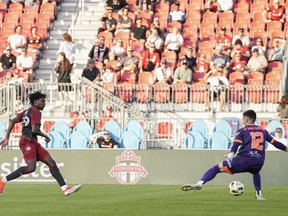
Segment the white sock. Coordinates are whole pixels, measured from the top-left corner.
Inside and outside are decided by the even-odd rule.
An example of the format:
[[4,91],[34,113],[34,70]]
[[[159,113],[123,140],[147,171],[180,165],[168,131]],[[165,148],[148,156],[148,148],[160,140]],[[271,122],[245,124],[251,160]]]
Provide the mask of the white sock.
[[4,177],[0,180],[5,184],[8,182],[6,177]]
[[61,190],[64,191],[68,188],[68,185],[63,185],[65,186],[61,186]]
[[200,185],[202,186],[204,183],[204,182],[205,181],[201,180],[199,181],[195,184]]

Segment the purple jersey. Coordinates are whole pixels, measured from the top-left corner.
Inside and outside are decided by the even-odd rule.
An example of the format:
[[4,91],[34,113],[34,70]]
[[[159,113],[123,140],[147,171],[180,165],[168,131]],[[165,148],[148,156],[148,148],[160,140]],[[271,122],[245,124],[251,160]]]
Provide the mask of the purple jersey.
[[240,147],[237,156],[244,157],[245,157],[245,161],[248,163],[255,164],[264,164],[265,158],[265,141],[270,142],[268,143],[273,143],[274,141],[273,137],[264,129],[263,130],[260,126],[254,125],[248,125],[238,130],[235,136],[235,139],[233,143],[239,143]]

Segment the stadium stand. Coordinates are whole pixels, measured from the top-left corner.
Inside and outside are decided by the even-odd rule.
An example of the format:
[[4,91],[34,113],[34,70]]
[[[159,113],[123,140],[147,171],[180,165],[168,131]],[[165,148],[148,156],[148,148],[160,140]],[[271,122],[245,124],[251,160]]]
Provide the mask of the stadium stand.
[[135,133],[131,131],[125,131],[121,137],[119,141],[120,148],[133,149],[138,149],[140,148],[139,139]]
[[64,148],[66,147],[65,140],[63,136],[60,132],[56,131],[52,131],[48,134],[50,138],[51,139],[49,143],[46,143],[46,148]]
[[[142,71],[135,73],[121,73],[119,68],[114,68],[116,80],[112,85],[97,86],[87,82],[80,84],[72,83],[73,90],[69,93],[71,100],[67,111],[82,109],[92,112],[93,119],[99,115],[95,112],[101,112],[101,107],[107,98],[106,90],[113,94],[109,96],[109,102],[117,104],[119,97],[129,108],[136,110],[144,107],[146,114],[161,112],[187,112],[185,113],[212,111],[217,113],[234,111],[238,112],[253,107],[256,111],[272,113],[276,111],[278,101],[282,93],[283,81],[285,65],[280,61],[270,61],[266,73],[254,72],[250,73],[246,81],[242,72],[231,72],[228,78],[230,85],[227,89],[227,99],[225,109],[220,112],[217,108],[217,97],[211,98],[210,107],[206,107],[207,92],[216,89],[221,89],[221,85],[212,89],[204,79],[206,73],[197,73],[193,72],[192,83],[186,84],[154,84],[153,73]],[[272,46],[272,39],[276,37],[285,38],[287,22],[283,24],[276,21],[266,23],[262,12],[267,6],[256,1],[252,2],[240,1],[235,2],[233,12],[214,13],[208,11],[204,13],[204,1],[180,1],[180,7],[186,14],[186,23],[167,22],[168,16],[175,6],[162,2],[154,6],[154,14],[139,13],[135,16],[135,1],[128,0],[129,16],[133,21],[133,27],[138,16],[145,20],[144,25],[150,30],[160,23],[161,36],[164,41],[169,29],[175,26],[179,27],[184,40],[183,46],[179,52],[168,50],[165,44],[159,51],[161,58],[166,58],[174,76],[174,71],[185,54],[187,47],[192,46],[198,61],[201,54],[205,54],[206,61],[210,61],[214,53],[214,42],[220,28],[226,26],[227,34],[232,37],[238,34],[239,28],[243,28],[244,34],[248,36],[252,46],[257,38],[262,38],[264,47],[268,51]],[[55,5],[45,4],[35,7],[24,7],[18,4],[11,4],[8,10],[2,2],[0,17],[2,24],[0,35],[0,40],[5,42],[1,43],[0,50],[3,51],[6,47],[6,40],[16,25],[23,24],[22,34],[28,37],[31,26],[37,26],[40,34],[45,40],[44,58],[40,60],[40,70],[36,70],[36,77],[47,69],[45,73],[49,70],[49,76],[43,76],[46,80],[50,77],[51,69],[56,61],[55,57],[48,60],[47,56],[54,55],[64,30],[60,30],[59,17],[63,19],[64,10],[57,12]],[[73,75],[78,78],[82,75],[79,67],[85,68],[83,62],[87,62],[88,58],[85,54],[84,46],[91,48],[96,38],[105,37],[105,46],[112,48],[115,39],[122,38],[125,50],[129,44],[133,47],[135,56],[141,57],[142,53],[146,48],[145,43],[137,41],[130,41],[130,34],[121,32],[116,34],[103,32],[96,34],[84,34],[81,29],[85,24],[99,26],[101,22],[90,17],[91,13],[87,11],[78,14],[80,18],[72,25],[70,31],[78,43],[80,31],[82,35],[81,41],[78,45],[77,58]],[[155,124],[149,138],[154,139],[174,139],[174,135],[180,135],[179,128],[167,121],[163,126]],[[37,88],[49,89],[54,98],[51,99],[51,109],[53,109],[52,104],[57,104],[57,88],[46,83],[41,87],[28,83],[21,95],[17,90],[14,90],[18,102],[23,101],[28,92]],[[213,135],[208,128],[213,128],[214,123],[204,124],[195,127],[195,119],[187,131],[180,131],[185,134],[195,130],[201,132],[205,142]],[[99,69],[102,76],[108,66],[114,67],[119,59],[105,59],[105,61],[95,62],[95,66]],[[108,130],[119,140],[125,125],[115,121],[116,129],[108,125],[103,127]],[[85,2],[86,6],[85,10],[93,11],[98,3],[93,6],[91,2]],[[44,123],[44,131],[50,131],[52,123]],[[70,137],[70,132],[64,132],[64,142]],[[113,17],[118,20],[121,16],[113,12]],[[223,51],[229,56],[233,48]],[[39,57],[34,55],[32,60],[39,61]],[[186,137],[179,136],[182,142]],[[56,131],[54,125],[51,131]],[[93,125],[88,131],[88,135],[92,129]],[[24,108],[28,105],[23,102]],[[71,11],[67,10],[69,17]],[[149,30],[147,35],[152,34]]]
[[80,149],[87,148],[88,143],[86,138],[82,132],[80,131],[74,131],[70,136],[68,139],[67,144],[68,148],[75,149]]

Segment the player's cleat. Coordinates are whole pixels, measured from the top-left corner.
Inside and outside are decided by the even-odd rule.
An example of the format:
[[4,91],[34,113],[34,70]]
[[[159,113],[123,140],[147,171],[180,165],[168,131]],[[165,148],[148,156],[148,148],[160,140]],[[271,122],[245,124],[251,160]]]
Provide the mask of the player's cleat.
[[256,199],[259,201],[265,201],[266,199],[261,196],[256,196]]
[[193,185],[187,184],[183,185],[182,184],[181,189],[184,191],[197,190],[201,190],[202,189],[202,185],[196,184],[191,184]]
[[0,178],[0,196],[1,196],[5,185],[6,184],[2,182],[2,178]]
[[73,186],[68,186],[66,190],[64,192],[63,190],[64,196],[68,196],[73,193],[78,192],[76,191],[80,190],[82,185],[80,183],[79,185]]

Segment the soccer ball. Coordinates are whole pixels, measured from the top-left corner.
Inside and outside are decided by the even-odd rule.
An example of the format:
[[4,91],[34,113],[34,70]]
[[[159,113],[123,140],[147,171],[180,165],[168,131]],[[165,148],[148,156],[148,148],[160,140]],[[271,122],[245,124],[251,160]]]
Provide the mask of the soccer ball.
[[229,185],[229,189],[231,194],[235,196],[241,196],[239,195],[243,194],[244,190],[244,186],[241,182],[237,181],[232,181]]

